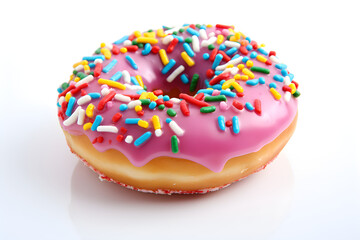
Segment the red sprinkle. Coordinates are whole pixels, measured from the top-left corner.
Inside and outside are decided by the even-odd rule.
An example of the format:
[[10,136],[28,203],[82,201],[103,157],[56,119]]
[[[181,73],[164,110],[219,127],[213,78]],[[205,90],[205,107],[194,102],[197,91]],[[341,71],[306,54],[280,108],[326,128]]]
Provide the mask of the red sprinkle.
[[155,90],[153,91],[154,95],[159,96],[159,95],[163,95],[163,91],[160,89]]
[[158,106],[164,104],[164,100],[159,98],[160,99],[158,99],[155,101]]
[[157,54],[159,52],[160,48],[159,46],[153,46],[151,50],[152,53]]
[[238,101],[237,100],[233,100],[233,103],[232,103],[234,107],[238,109],[238,110],[242,110],[244,107],[244,105]]
[[223,60],[227,62],[231,60],[231,59],[226,53],[222,51],[218,51],[218,53],[219,53],[223,56]]
[[276,52],[274,51],[270,51],[269,53],[269,57],[272,56],[276,56]]
[[136,52],[138,50],[138,46],[136,45],[132,45],[130,46],[126,46],[127,51],[132,52]]
[[258,45],[256,41],[251,41],[251,44],[253,48],[253,50],[257,50],[258,49]]
[[266,59],[268,60],[264,63],[267,65],[272,65],[272,63],[270,59]]
[[118,55],[120,52],[120,48],[115,45],[113,45],[112,52],[114,55]]
[[92,145],[93,144],[97,143],[97,138],[96,138],[92,141]]
[[122,115],[121,113],[116,113],[112,118],[112,122],[115,123],[119,121],[121,119]]
[[170,43],[168,46],[167,51],[166,49],[167,53],[171,53],[172,52],[179,41],[177,38],[174,38]]
[[196,25],[194,24],[190,24],[189,27],[195,29],[196,29]]
[[190,104],[197,105],[195,106],[202,107],[207,107],[211,105],[206,102],[200,101],[192,97],[187,94],[183,93],[180,93],[179,96],[179,98],[181,98],[185,100]]
[[286,91],[291,92],[292,91],[291,87],[290,87],[286,85],[285,84],[282,88],[283,91]]
[[65,118],[64,114],[60,108],[58,112],[58,117],[62,119],[63,122]]
[[227,127],[231,127],[232,125],[232,120],[229,120],[225,122],[225,126]]
[[122,142],[124,138],[124,136],[122,135],[118,135],[116,138],[116,139],[118,142]]
[[225,80],[230,77],[230,73],[228,72],[224,73],[222,73],[215,77],[216,78],[210,79],[212,80],[208,83],[211,85],[214,85],[218,83],[222,80]]
[[243,97],[244,95],[244,93],[242,92],[238,92],[236,93],[238,97]]
[[259,99],[255,99],[254,101],[255,113],[258,113],[256,114],[261,115],[261,101]]
[[137,115],[141,117],[142,116],[144,115],[144,111],[142,110],[140,111],[139,112],[138,110]]
[[94,74],[95,77],[99,77],[101,73],[102,69],[102,63],[98,63],[95,65]]
[[190,115],[190,111],[189,110],[188,105],[185,100],[182,100],[180,103],[180,109],[184,116],[188,116]]
[[240,46],[240,49],[239,49],[242,54],[247,55],[248,53],[248,51],[245,46]]
[[127,129],[123,127],[121,127],[120,131],[122,134],[126,134],[127,133]]
[[81,96],[83,96],[87,95],[87,93],[83,88],[81,91]]
[[139,99],[140,95],[138,94],[123,94],[124,96],[128,96],[129,97],[133,100],[135,100]]
[[99,109],[97,110],[103,110],[107,102],[111,101],[116,94],[116,92],[114,91],[110,91],[108,95],[107,94],[104,98],[103,97],[99,103],[97,108]]
[[210,80],[215,74],[214,70],[210,69],[209,68],[206,72],[206,75]]
[[204,93],[200,93],[198,94],[197,94],[194,98],[198,100],[202,100],[204,96]]
[[100,135],[97,139],[98,144],[99,143],[102,143],[104,140],[105,139],[101,136]]
[[171,108],[173,107],[173,103],[170,101],[165,101],[164,103],[166,107]]
[[216,24],[215,28],[216,26],[216,28],[229,29],[230,28],[234,29],[234,27],[232,26],[220,24]]
[[79,86],[72,90],[71,89],[71,94],[74,95],[81,91],[82,89],[88,87],[88,83],[84,83],[80,85]]
[[64,101],[61,106],[61,109],[63,113],[65,113],[67,108],[68,102]]
[[128,39],[128,40],[132,41],[137,37],[133,34],[131,34]]
[[295,86],[297,90],[299,85],[296,81],[293,80],[292,79],[291,83],[294,83]]
[[60,96],[65,96],[68,92],[75,88],[75,85],[70,85],[70,86],[63,91],[63,92],[58,95],[58,98],[62,97]]
[[214,61],[216,56],[218,52],[218,49],[214,48],[216,49],[213,49],[210,55],[209,59],[212,63]]

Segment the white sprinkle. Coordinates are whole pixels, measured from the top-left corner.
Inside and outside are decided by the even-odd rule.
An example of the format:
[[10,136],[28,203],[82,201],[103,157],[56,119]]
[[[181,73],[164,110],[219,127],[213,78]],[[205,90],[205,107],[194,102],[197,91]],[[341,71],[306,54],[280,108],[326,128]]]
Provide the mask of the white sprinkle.
[[120,94],[116,94],[114,97],[116,100],[124,102],[130,102],[131,100],[131,98],[127,96]]
[[126,83],[124,84],[126,87],[126,89],[131,90],[143,90],[143,87],[142,87],[138,85],[131,85]]
[[181,128],[180,127],[173,119],[169,124],[170,127],[174,132],[177,136],[183,136],[184,134],[184,130]]
[[291,92],[286,91],[284,95],[284,100],[287,102],[289,102],[291,98]]
[[273,55],[271,57],[270,55],[270,60],[273,62],[279,64],[277,63],[281,63],[281,62],[278,57],[277,57]]
[[91,101],[91,99],[90,95],[86,95],[81,97],[80,97],[77,102],[78,105],[82,105],[87,103]]
[[98,126],[96,130],[99,132],[105,132],[118,133],[118,128],[116,126],[106,125],[100,125],[102,126]]
[[137,106],[142,104],[143,103],[139,100],[136,100],[132,101],[128,103],[128,108],[131,109],[135,108]]
[[196,52],[200,52],[200,43],[198,37],[195,35],[193,35],[192,38],[192,46],[194,51]]
[[160,129],[156,129],[155,132],[156,137],[160,137],[163,133],[164,132]]
[[85,67],[81,64],[77,66],[73,69],[77,71],[82,71],[84,68]]
[[178,104],[182,101],[178,98],[172,98],[169,100],[175,104]]
[[288,85],[287,86],[291,83],[291,81],[289,76],[285,76],[284,79],[284,85]]
[[77,122],[78,125],[82,125],[84,124],[85,114],[86,111],[84,109],[80,109],[79,112]]
[[60,106],[61,106],[64,101],[65,101],[65,97],[63,96],[61,96],[58,101]]
[[175,38],[171,35],[169,35],[167,36],[162,39],[162,43],[164,44],[168,44]]
[[224,44],[225,46],[230,48],[234,47],[238,49],[238,47],[239,49],[241,45],[239,44],[241,43],[230,41],[225,41]]
[[180,29],[180,27],[177,27],[169,29],[163,32],[166,34],[171,34],[175,31],[179,31]]
[[232,75],[236,75],[238,72],[240,70],[236,67],[231,68],[231,71],[230,71]]
[[77,108],[69,118],[64,121],[63,122],[64,126],[69,126],[73,124],[77,121],[80,110],[81,109],[82,109],[79,105]]
[[123,44],[125,46],[131,46],[132,45],[132,41],[129,40],[125,40]]
[[101,91],[101,95],[104,96],[108,95],[110,91],[108,88],[103,88]]
[[110,50],[114,49],[113,48],[113,44],[106,44],[105,47]]
[[134,138],[130,135],[127,135],[126,139],[125,137],[125,142],[129,144],[132,143],[133,139]]
[[173,71],[167,78],[167,80],[166,78],[167,82],[171,83],[177,76],[185,70],[185,67],[182,65],[181,65]]
[[88,83],[92,81],[94,78],[92,75],[89,75],[85,77],[79,81],[75,84],[75,87],[77,87],[84,83]]
[[204,47],[208,47],[210,45],[215,43],[217,39],[216,37],[211,37],[209,40],[205,41],[206,40],[202,41],[201,46]]
[[200,36],[201,38],[206,40],[207,38],[208,40],[208,37],[205,29],[201,29],[199,30]]
[[239,57],[235,59],[233,59],[227,62],[227,63],[216,67],[216,71],[218,71],[225,70],[228,65],[233,64],[234,66],[240,63],[243,58],[241,55],[240,57]]
[[215,36],[215,32],[210,32],[208,35],[209,39],[211,37],[213,37]]
[[95,59],[94,64],[101,63],[103,63],[103,60],[98,58],[99,59]]
[[122,72],[125,83],[129,83],[130,85],[131,82],[130,75],[128,71],[126,70],[122,71]]

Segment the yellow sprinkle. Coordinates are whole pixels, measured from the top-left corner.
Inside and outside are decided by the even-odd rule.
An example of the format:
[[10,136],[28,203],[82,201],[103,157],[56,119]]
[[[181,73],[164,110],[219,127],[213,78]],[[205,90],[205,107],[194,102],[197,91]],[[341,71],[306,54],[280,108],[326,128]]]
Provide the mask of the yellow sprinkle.
[[241,75],[240,74],[236,74],[234,77],[235,80],[240,80],[241,79]]
[[100,46],[102,48],[103,48],[107,45],[105,43],[101,43]]
[[143,33],[143,36],[146,37],[155,38],[155,32],[147,32]]
[[243,71],[242,72],[246,75],[250,77],[252,80],[255,76],[254,75],[249,69],[245,68],[241,70]]
[[84,71],[85,73],[89,73],[90,72],[90,68],[89,65],[84,65]]
[[264,56],[260,55],[257,55],[256,59],[261,62],[265,63],[267,60]]
[[73,80],[74,76],[74,74],[71,74],[69,80],[69,81]]
[[88,61],[87,60],[83,60],[79,62],[74,64],[73,67],[74,68],[75,68],[80,65],[87,65],[88,63]]
[[153,92],[149,92],[147,95],[148,98],[152,101],[156,101],[158,98]]
[[184,51],[181,53],[181,56],[185,62],[186,62],[189,67],[191,67],[195,65],[195,63],[193,59]]
[[102,55],[103,53],[106,59],[110,59],[111,58],[111,54],[110,50],[106,48],[102,48],[101,51]]
[[[231,28],[228,29],[228,30],[233,33],[236,32]],[[235,27],[233,26],[232,26],[233,28]]]
[[146,92],[142,92],[139,98],[140,99],[147,99],[148,98],[148,94],[150,93]]
[[155,130],[160,129],[161,129],[161,125],[159,117],[157,115],[153,115],[152,119],[151,119],[153,123],[154,128]]
[[160,49],[159,52],[160,57],[162,62],[164,66],[168,64],[169,62],[166,52],[164,49]]
[[149,127],[149,123],[147,121],[143,120],[139,120],[138,122],[138,126],[145,128],[148,128]]
[[249,79],[249,76],[245,75],[243,75],[240,77],[242,78],[240,79],[245,81]]
[[217,44],[221,44],[224,40],[224,36],[220,34],[219,34],[217,38]]
[[236,32],[235,35],[236,40],[240,40],[241,36],[241,33],[240,32]]
[[141,37],[141,35],[142,35],[140,31],[135,31],[134,33],[135,37],[138,37],[136,38]]
[[142,78],[140,75],[136,75],[135,77],[141,87],[144,88],[144,86]]
[[135,111],[138,112],[142,110],[142,107],[140,105],[136,105],[138,106],[135,106]]
[[127,48],[123,47],[124,48],[120,48],[120,52],[122,53],[126,53],[127,52]]
[[231,83],[231,87],[232,85],[238,93],[239,92],[242,93],[243,91],[243,89],[241,85],[234,81],[234,82]]
[[72,96],[72,95],[69,91],[65,96],[65,101],[68,102],[69,102],[69,100]]
[[230,41],[234,41],[234,42],[238,40],[238,38],[237,40],[235,36],[231,36],[229,39]]
[[147,43],[154,44],[158,43],[158,40],[156,38],[144,37],[139,37],[135,40],[139,43]]
[[249,69],[250,68],[254,65],[252,61],[250,60],[249,59],[246,63],[246,65]]
[[230,65],[226,66],[226,68],[233,68],[235,66],[232,64],[228,64]]
[[281,97],[280,93],[274,88],[270,88],[270,91],[276,100],[279,100]]
[[74,81],[76,82],[80,81],[80,77],[75,77]]
[[296,87],[294,83],[290,83],[289,86],[292,90],[291,89],[291,94],[294,94],[296,91]]
[[92,127],[92,123],[90,122],[89,122],[85,124],[84,123],[83,128],[85,131],[90,129]]
[[166,36],[166,35],[163,30],[164,29],[158,29],[156,35],[157,33],[157,36],[162,38]]
[[243,68],[245,67],[244,64],[240,64],[237,66],[239,70],[245,69]]
[[230,86],[231,86],[234,81],[235,83],[235,79],[230,79],[226,81],[222,84],[222,89],[225,89],[223,90],[230,88]]
[[89,104],[86,109],[86,115],[90,118],[92,118],[94,114],[94,110],[95,106],[93,104]]
[[212,26],[213,25],[209,24],[205,26],[208,28],[211,28]]
[[111,87],[117,88],[123,90],[127,89],[126,88],[126,86],[118,82],[117,82],[110,80],[100,78],[98,81],[99,84],[105,84]]
[[265,47],[265,44],[261,44],[260,47],[261,48]]

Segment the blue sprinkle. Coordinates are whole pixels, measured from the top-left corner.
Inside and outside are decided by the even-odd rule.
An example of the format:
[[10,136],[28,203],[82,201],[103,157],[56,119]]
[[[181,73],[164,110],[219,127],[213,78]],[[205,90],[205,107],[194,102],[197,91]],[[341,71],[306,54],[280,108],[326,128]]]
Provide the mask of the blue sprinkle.
[[131,65],[133,69],[137,70],[138,68],[138,67],[134,60],[128,55],[124,58],[131,64],[129,65]]
[[125,120],[125,124],[138,124],[138,122],[142,119],[138,118],[128,118],[126,119]]
[[247,85],[254,86],[258,84],[259,83],[259,79],[253,79],[251,80],[247,80],[246,83]]
[[199,32],[195,30],[190,27],[189,28],[188,27],[186,31],[192,35],[194,35],[198,37],[200,36]]
[[128,106],[125,104],[121,104],[119,108],[121,110],[119,111],[124,111],[128,109]]
[[175,38],[179,40],[178,41],[181,43],[184,42],[184,38],[180,36],[175,35],[171,35]]
[[261,84],[265,84],[265,80],[264,77],[259,77],[259,83]]
[[206,60],[208,60],[210,56],[208,53],[204,53],[203,55],[203,59]]
[[215,70],[215,69],[220,63],[223,58],[224,57],[220,54],[217,54],[214,61],[212,65],[212,69]]
[[289,75],[291,81],[292,80],[294,79],[294,74],[290,73],[289,73],[288,77]]
[[158,99],[163,99],[163,95],[160,95],[156,97],[160,98]]
[[65,113],[67,117],[71,116],[72,111],[75,103],[76,102],[76,98],[74,97],[70,97],[67,108],[66,113]]
[[262,48],[258,48],[258,52],[259,52],[264,55],[268,56],[268,52],[266,51]]
[[109,64],[102,69],[102,70],[104,73],[108,73],[117,63],[118,61],[115,59],[113,59]]
[[284,80],[284,78],[280,75],[275,75],[274,74],[273,79],[279,82],[283,82]]
[[88,64],[90,68],[93,68],[97,65],[94,63],[90,63]]
[[236,135],[237,134],[240,132],[239,121],[238,117],[236,116],[235,115],[232,119],[232,125],[233,131]]
[[199,28],[202,29],[206,30],[206,26],[204,25],[203,25]]
[[170,99],[171,98],[167,95],[166,94],[163,98],[164,101],[169,101]]
[[[248,42],[250,43],[251,41],[250,37],[246,37],[245,40],[248,40]],[[249,45],[250,45],[250,44]]]
[[254,108],[251,103],[247,102],[245,104],[245,108],[250,111],[253,111],[254,109]]
[[222,80],[219,82],[221,86],[222,85],[223,85],[226,81],[227,80]]
[[215,71],[214,74],[217,75],[221,74],[223,71],[219,70],[217,71]]
[[224,95],[230,97],[235,97],[236,95],[236,93],[234,92],[223,90],[221,90],[220,95]]
[[231,60],[233,60],[239,58],[240,56],[241,55],[237,54],[233,56]]
[[252,44],[251,46],[250,44],[246,46],[246,48],[249,52],[250,51],[253,49]]
[[227,47],[223,44],[222,43],[219,47],[219,50],[225,50],[226,48]]
[[62,88],[59,87],[57,90],[59,94],[63,92]]
[[91,127],[92,132],[93,131],[96,131],[98,126],[100,125],[103,120],[103,117],[101,115],[97,115]]
[[141,53],[143,54],[141,55],[148,55],[151,51],[152,48],[150,43],[146,43],[144,46],[144,48]]
[[220,84],[215,84],[217,85],[209,86],[212,88],[218,90],[222,90],[222,85]]
[[204,81],[206,88],[211,88],[211,87],[208,80],[207,79]]
[[130,79],[133,84],[136,85],[140,86],[137,80],[134,76],[131,76]]
[[234,47],[226,51],[226,54],[229,56],[235,54],[237,52],[237,48]]
[[197,93],[197,94],[202,93],[212,95],[213,91],[214,90],[208,89],[200,89]]
[[242,60],[243,63],[246,63],[249,59],[249,57],[245,56],[244,56]]
[[140,94],[142,94],[140,93],[147,92],[143,89],[139,90],[135,93]]
[[181,81],[185,84],[189,83],[189,81],[188,77],[184,74],[183,73],[180,77]]
[[122,76],[122,72],[120,71],[116,72],[110,79],[110,80],[115,81],[119,80]]
[[172,120],[173,119],[167,118],[166,120],[166,124],[167,122],[169,124]]
[[[189,26],[191,24],[183,24],[183,27]],[[165,28],[164,25],[163,28]]]
[[60,108],[61,107],[59,103],[60,102],[57,102],[57,106]]
[[269,84],[269,87],[272,88],[277,88],[277,87],[276,83],[273,82]]
[[224,116],[219,116],[218,119],[218,125],[220,129],[220,130],[225,131],[225,120]]
[[134,141],[134,145],[137,147],[145,143],[152,135],[153,134],[149,131],[147,132],[142,135],[137,139]]
[[169,63],[166,65],[164,67],[161,72],[163,74],[164,74],[168,73],[171,69],[176,63],[177,62],[173,59],[170,59]]
[[288,76],[288,73],[286,69],[282,69],[281,72],[282,76],[285,76],[283,77]]
[[82,60],[93,61],[95,61],[97,59],[102,59],[103,61],[105,60],[105,56],[103,55],[96,55],[92,56],[86,56],[82,58]]
[[154,109],[157,105],[155,101],[152,101],[149,105],[150,110],[151,109]]
[[276,64],[275,67],[281,70],[283,69],[287,69],[287,65],[283,64]]
[[97,99],[101,97],[101,94],[96,92],[92,93],[88,93],[88,94],[91,98],[92,99]]
[[183,47],[185,51],[190,57],[194,57],[195,53],[194,52],[188,43],[185,43],[184,42]]
[[257,57],[258,53],[257,55],[257,52],[253,51],[252,53],[251,51],[250,58],[252,58],[253,59]]
[[124,36],[118,40],[113,43],[115,44],[120,44],[127,40],[129,37],[130,36]]

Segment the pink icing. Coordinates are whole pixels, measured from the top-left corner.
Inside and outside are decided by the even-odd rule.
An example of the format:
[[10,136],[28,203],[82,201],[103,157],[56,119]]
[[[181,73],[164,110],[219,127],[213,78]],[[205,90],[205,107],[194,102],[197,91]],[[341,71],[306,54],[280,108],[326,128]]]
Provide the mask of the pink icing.
[[[112,123],[112,117],[119,112],[119,106],[125,102],[114,100],[101,111],[96,110],[94,116],[100,114],[104,119],[101,125],[113,125],[119,128],[123,127],[127,129],[127,133],[123,136],[131,135],[136,139],[147,131],[154,133],[149,140],[139,147],[115,140],[118,134],[93,131],[89,130],[84,131],[82,126],[75,124],[64,126],[63,120],[59,119],[63,129],[75,135],[87,135],[91,141],[100,136],[104,138],[104,142],[92,144],[99,151],[105,151],[109,149],[115,149],[123,153],[134,166],[141,167],[156,157],[165,156],[187,159],[200,164],[215,172],[220,172],[228,160],[234,157],[257,151],[273,140],[290,125],[297,112],[297,100],[292,96],[289,102],[285,102],[283,96],[279,101],[275,100],[269,89],[269,83],[276,82],[279,94],[284,95],[282,88],[284,84],[273,80],[275,74],[281,75],[279,70],[273,64],[269,66],[255,59],[251,59],[256,66],[270,69],[270,75],[254,72],[255,78],[264,77],[266,83],[253,86],[246,85],[244,81],[238,81],[244,90],[244,97],[227,98],[228,110],[224,103],[216,102],[209,103],[217,108],[215,112],[205,114],[200,112],[199,107],[189,104],[190,116],[184,116],[180,110],[179,104],[174,104],[172,108],[178,113],[172,118],[186,133],[179,138],[179,152],[175,154],[171,150],[171,137],[174,133],[165,121],[169,117],[166,113],[167,107],[162,112],[156,108],[151,111],[147,106],[143,107],[144,115],[139,117],[132,108],[122,112],[122,117],[116,124]],[[168,53],[168,58],[176,60],[176,65],[165,76],[161,72],[163,65],[158,54],[151,53],[147,56],[143,56],[140,49],[135,52],[128,52],[124,54],[112,55],[111,59],[103,61],[103,67],[116,58],[118,62],[112,70],[107,73],[102,72],[100,77],[95,77],[84,90],[88,93],[96,92],[100,93],[102,86],[96,82],[99,78],[110,79],[116,72],[126,70],[133,76],[140,75],[149,92],[160,88],[166,94],[176,89],[193,96],[197,90],[205,88],[206,70],[212,67],[212,61],[203,59],[203,54],[212,52],[202,46],[200,52],[196,52],[194,57],[195,65],[189,68],[179,54],[184,50],[181,42],[179,42],[172,53]],[[200,75],[200,80],[196,91],[189,93],[189,84],[184,84],[180,79],[180,75],[171,83],[166,82],[166,77],[180,65],[183,65],[189,80],[196,73]],[[225,116],[225,121],[231,120],[233,116],[238,116],[240,125],[240,133],[235,135],[231,128],[227,127],[225,131],[220,131],[217,121],[219,115]],[[252,105],[255,99],[259,99],[261,103],[262,114],[258,115],[253,111],[244,110],[238,111],[231,106],[234,99],[244,104],[249,101]],[[155,114],[159,116],[164,134],[160,137],[156,137],[150,118]],[[149,128],[145,129],[138,126],[125,124],[125,118],[141,118],[149,122]],[[135,71],[125,59],[126,54],[131,56],[139,67]],[[115,89],[116,93],[127,94],[135,94],[136,90],[125,90]],[[166,50],[168,45],[163,45],[160,38],[158,46]],[[95,99],[90,102],[96,106],[101,99]],[[192,36],[185,31],[181,36],[185,38]],[[207,34],[213,32],[215,28],[207,28]],[[81,95],[77,93],[74,97],[78,99]],[[89,118],[85,116],[85,123],[89,122]],[[124,83],[123,77],[117,82]],[[88,104],[82,106],[85,110]],[[72,111],[76,110],[76,103]],[[169,97],[178,97],[178,94]],[[116,45],[121,48],[123,44]],[[222,61],[220,65],[226,63]]]

